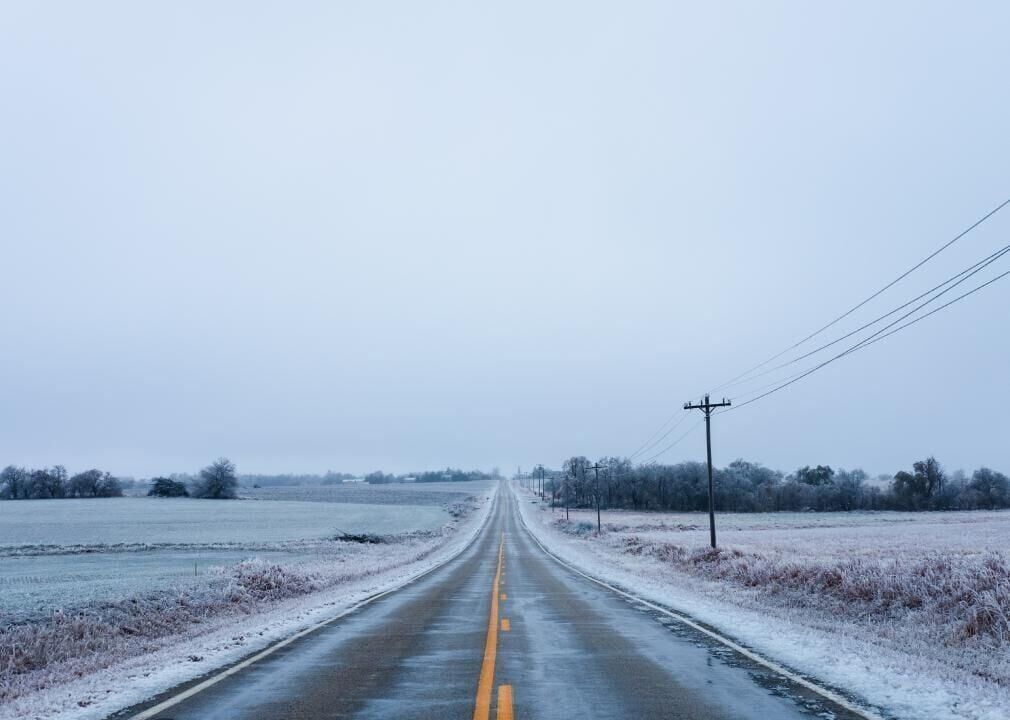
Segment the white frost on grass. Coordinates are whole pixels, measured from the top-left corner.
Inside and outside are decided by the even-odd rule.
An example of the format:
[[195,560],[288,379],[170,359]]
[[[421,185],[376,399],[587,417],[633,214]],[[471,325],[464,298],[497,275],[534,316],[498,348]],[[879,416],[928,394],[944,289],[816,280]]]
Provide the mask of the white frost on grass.
[[[455,508],[456,502],[437,502],[422,505],[378,504],[352,504],[282,501],[234,501],[175,498],[116,498],[104,499],[0,501],[0,627],[103,600],[111,601],[134,594],[187,587],[205,582],[204,576],[214,566],[231,565],[254,557],[287,566],[326,558],[333,545],[324,541],[343,532],[394,535],[410,532],[436,534]],[[445,493],[431,492],[425,498],[445,499]]]
[[0,547],[52,545],[69,546],[132,544],[274,542],[331,537],[337,530],[388,534],[437,529],[446,519],[441,505],[417,506],[413,505],[317,503],[279,500],[268,502],[206,500],[186,498],[125,498],[0,501]]
[[112,601],[136,594],[162,590],[180,591],[207,581],[207,575],[222,566],[232,565],[253,558],[273,564],[291,565],[312,560],[313,555],[324,554],[335,545],[317,542],[294,547],[280,546],[275,549],[250,548],[179,547],[115,552],[99,551],[4,556],[0,552],[0,623],[7,625],[50,616],[54,612],[92,604],[101,600]]
[[896,717],[918,720],[1004,720],[1010,716],[1010,648],[1007,623],[1010,612],[1010,563],[1006,541],[1010,533],[1010,513],[841,513],[719,514],[720,553],[708,549],[708,517],[702,514],[603,512],[603,536],[596,536],[596,511],[571,511],[571,523],[560,521],[565,513],[531,503],[529,495],[517,490],[526,524],[553,553],[588,573],[618,585],[646,599],[686,613],[767,656],[821,682],[846,691]]
[[465,518],[456,518],[436,532],[401,536],[383,544],[336,543],[312,559],[288,565],[252,561],[219,569],[205,584],[187,587],[177,594],[147,593],[58,616],[48,623],[30,623],[7,628],[2,635],[0,693],[0,720],[95,720],[221,666],[233,662],[272,643],[334,615],[373,594],[398,585],[454,555],[471,542],[491,510],[491,503],[485,502]]

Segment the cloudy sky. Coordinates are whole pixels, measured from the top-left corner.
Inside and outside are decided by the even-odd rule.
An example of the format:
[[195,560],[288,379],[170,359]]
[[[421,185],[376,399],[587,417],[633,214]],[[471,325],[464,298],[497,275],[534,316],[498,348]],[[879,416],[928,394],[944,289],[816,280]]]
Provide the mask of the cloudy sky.
[[[1010,9],[1002,3],[365,2],[4,3],[0,10],[0,330],[0,464],[94,466],[135,477],[193,469],[226,454],[245,472],[414,470],[444,466],[559,464],[566,455],[632,454],[683,403],[787,347],[893,279],[1010,196],[1010,102],[1005,93]],[[743,457],[784,469],[815,462],[891,473],[930,453],[952,468],[988,464],[1010,472],[1009,279],[774,395],[715,420],[716,462]],[[818,340],[828,341],[897,306],[1010,242],[1009,207]],[[702,459],[700,428],[658,459]],[[725,392],[731,397],[807,366],[813,359]],[[1010,269],[1008,256],[944,297]]]

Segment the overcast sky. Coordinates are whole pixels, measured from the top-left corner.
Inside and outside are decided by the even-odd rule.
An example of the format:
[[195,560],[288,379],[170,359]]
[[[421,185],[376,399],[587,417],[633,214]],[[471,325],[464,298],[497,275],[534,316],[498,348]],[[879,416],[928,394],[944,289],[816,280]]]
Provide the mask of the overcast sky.
[[[1004,3],[367,2],[5,3],[0,7],[0,464],[94,466],[134,477],[193,470],[224,454],[245,472],[406,471],[446,466],[558,465],[568,455],[631,454],[684,402],[783,349],[894,278],[1010,196],[1010,99],[1006,91],[1010,8]],[[716,463],[743,457],[785,470],[816,462],[890,474],[931,453],[952,469],[987,464],[1010,472],[1010,278],[775,395],[714,421]],[[904,302],[1010,241],[1010,207],[823,337],[826,341]],[[700,428],[659,460],[703,459],[705,438]],[[957,289],[1010,269],[1010,256]]]

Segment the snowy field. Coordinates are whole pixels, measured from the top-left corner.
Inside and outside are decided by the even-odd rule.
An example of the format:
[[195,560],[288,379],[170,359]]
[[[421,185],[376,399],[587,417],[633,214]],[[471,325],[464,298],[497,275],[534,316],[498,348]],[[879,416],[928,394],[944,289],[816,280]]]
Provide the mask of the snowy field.
[[[337,607],[401,580],[464,544],[487,514],[492,483],[473,492],[435,488],[425,493],[395,494],[366,490],[353,501],[340,501],[324,488],[292,488],[319,491],[315,500],[224,500],[137,498],[0,502],[0,718],[102,717],[123,704],[208,670],[211,663],[228,661]],[[380,542],[354,542],[336,538],[342,532],[371,534]],[[127,665],[139,673],[126,685],[118,680]],[[386,499],[365,504],[361,497]]]
[[182,498],[110,498],[105,499],[31,500],[0,503],[0,552],[17,547],[44,545],[151,545],[188,543],[263,543],[332,537],[337,530],[389,534],[438,528],[447,518],[441,504],[417,505],[316,503],[289,501],[216,501]]
[[0,622],[11,623],[143,590],[158,590],[193,585],[211,568],[253,558],[286,563],[313,560],[327,541],[342,532],[393,535],[411,532],[435,532],[452,518],[443,505],[344,504],[285,501],[212,501],[192,499],[113,498],[69,500],[35,500],[0,503]]
[[404,505],[441,505],[447,502],[459,501],[470,496],[486,497],[494,490],[494,480],[436,483],[397,483],[383,484],[349,483],[329,485],[283,486],[256,488],[243,487],[240,495],[253,499],[290,500],[317,502],[381,504]]
[[[927,550],[973,554],[1006,547],[1010,539],[1010,511],[932,512],[928,513],[855,511],[851,512],[802,513],[720,513],[717,517],[717,531],[722,545],[736,549],[789,554],[792,559],[821,557],[827,552],[836,556],[845,553],[869,558],[891,556],[910,551],[919,554]],[[655,542],[673,542],[691,549],[707,547],[709,542],[708,515],[700,513],[644,513],[625,511],[602,511],[602,518],[608,532],[617,535],[629,535]],[[596,522],[595,511],[571,511],[572,522]]]
[[640,596],[684,612],[767,655],[896,718],[1002,720],[1010,716],[1010,512],[894,513],[789,513],[717,514],[720,551],[709,550],[708,515],[603,511],[603,535],[596,535],[596,511],[572,511],[570,523],[563,520],[565,513],[536,505],[522,492],[520,506],[529,526],[554,553],[589,572],[628,588]]
[[203,582],[203,576],[217,567],[231,565],[253,557],[273,563],[288,563],[305,561],[305,551],[223,550],[191,548],[138,552],[53,554],[34,556],[0,557],[0,622],[18,623],[51,615],[55,612],[93,604],[102,600],[120,598],[141,591],[183,589]]

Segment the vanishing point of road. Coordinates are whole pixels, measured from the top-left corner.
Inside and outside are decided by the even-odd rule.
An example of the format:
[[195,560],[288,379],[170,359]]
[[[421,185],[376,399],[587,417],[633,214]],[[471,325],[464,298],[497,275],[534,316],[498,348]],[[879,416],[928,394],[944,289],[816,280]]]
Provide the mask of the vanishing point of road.
[[[568,719],[605,718],[701,720],[853,719],[860,717],[645,606],[622,597],[559,564],[536,544],[519,519],[516,496],[502,483],[489,519],[471,547],[437,570],[288,645],[153,715],[156,720],[326,720],[330,718],[448,720]],[[174,696],[171,691],[147,704],[116,715],[128,719]]]

